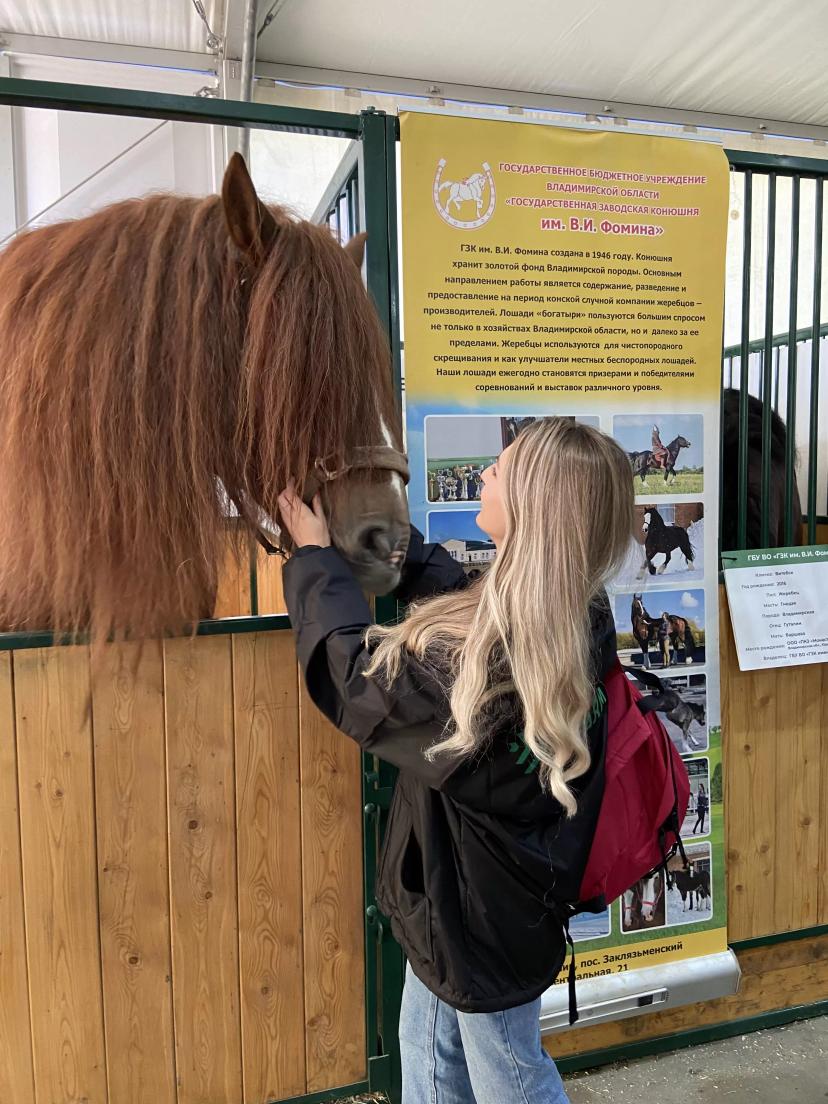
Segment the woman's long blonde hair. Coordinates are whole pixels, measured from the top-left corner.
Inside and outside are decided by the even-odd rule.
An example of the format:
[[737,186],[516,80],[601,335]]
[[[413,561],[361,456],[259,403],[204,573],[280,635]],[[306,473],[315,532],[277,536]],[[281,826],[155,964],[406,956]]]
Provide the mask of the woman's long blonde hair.
[[584,723],[593,701],[591,609],[602,588],[627,556],[633,531],[633,486],[629,459],[616,442],[598,430],[559,416],[535,421],[518,436],[502,475],[506,533],[492,568],[466,589],[413,605],[399,625],[371,629],[368,642],[376,646],[368,677],[380,675],[393,685],[406,652],[439,673],[451,687],[449,698],[451,717],[444,735],[429,751],[430,755],[470,756],[491,737],[498,703],[516,693],[523,718],[523,740],[541,764],[541,781],[571,815],[577,804],[568,783],[586,772],[590,763]]

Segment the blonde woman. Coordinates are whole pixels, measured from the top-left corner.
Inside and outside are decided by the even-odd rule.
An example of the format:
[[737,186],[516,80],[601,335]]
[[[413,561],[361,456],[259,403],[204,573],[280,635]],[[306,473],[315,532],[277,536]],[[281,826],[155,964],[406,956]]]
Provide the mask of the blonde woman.
[[288,489],[281,498],[281,513],[298,549],[285,568],[285,593],[310,696],[338,728],[400,770],[378,871],[377,900],[408,960],[400,1027],[404,1104],[566,1104],[566,1095],[555,1065],[540,1045],[539,997],[555,980],[565,959],[567,903],[575,902],[602,795],[606,696],[595,691],[616,657],[615,630],[603,586],[627,555],[633,528],[633,494],[629,460],[619,447],[599,430],[550,417],[529,425],[484,474],[478,525],[495,543],[498,555],[491,569],[470,585],[442,547],[425,545],[415,531],[399,597],[413,602],[397,626],[372,626],[370,610],[343,560],[332,546],[320,503],[308,508]]

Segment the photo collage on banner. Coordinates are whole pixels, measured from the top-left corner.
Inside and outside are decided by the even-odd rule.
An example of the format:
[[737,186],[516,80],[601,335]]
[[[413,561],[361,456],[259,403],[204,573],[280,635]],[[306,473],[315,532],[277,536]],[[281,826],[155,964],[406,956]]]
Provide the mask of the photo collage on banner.
[[609,588],[621,665],[642,694],[659,698],[658,714],[688,767],[692,791],[681,829],[690,866],[671,859],[666,872],[641,881],[603,914],[575,916],[571,926],[581,978],[723,951],[726,945],[718,632],[718,568],[719,400],[728,168],[722,151],[705,143],[407,112],[401,118],[406,412],[412,519],[430,541],[440,542],[473,578],[495,559],[495,546],[477,526],[482,473],[529,422],[552,414],[597,427],[614,437],[628,455],[635,496],[634,531],[627,558]]

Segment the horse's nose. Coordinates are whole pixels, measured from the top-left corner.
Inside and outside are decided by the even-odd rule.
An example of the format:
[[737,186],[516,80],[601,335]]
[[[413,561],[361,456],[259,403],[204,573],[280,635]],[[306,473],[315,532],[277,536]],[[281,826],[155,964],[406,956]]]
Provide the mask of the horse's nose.
[[404,559],[407,541],[409,534],[408,530],[393,522],[373,521],[361,529],[357,536],[357,542],[361,550],[369,553],[371,557],[383,562],[387,562],[400,567]]

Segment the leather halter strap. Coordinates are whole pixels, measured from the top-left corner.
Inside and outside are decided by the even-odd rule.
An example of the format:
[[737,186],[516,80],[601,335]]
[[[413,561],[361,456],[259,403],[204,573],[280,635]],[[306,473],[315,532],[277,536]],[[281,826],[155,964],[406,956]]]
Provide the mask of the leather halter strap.
[[[345,476],[352,471],[369,470],[388,471],[399,475],[405,484],[409,483],[410,473],[407,456],[391,446],[379,445],[377,446],[355,446],[346,452],[344,465],[338,469],[330,470],[323,458],[317,458],[311,473],[322,484],[327,484]],[[286,549],[272,543],[260,528],[256,525],[253,535],[262,548],[270,555],[277,555],[287,559]],[[240,505],[234,500],[238,510]]]

